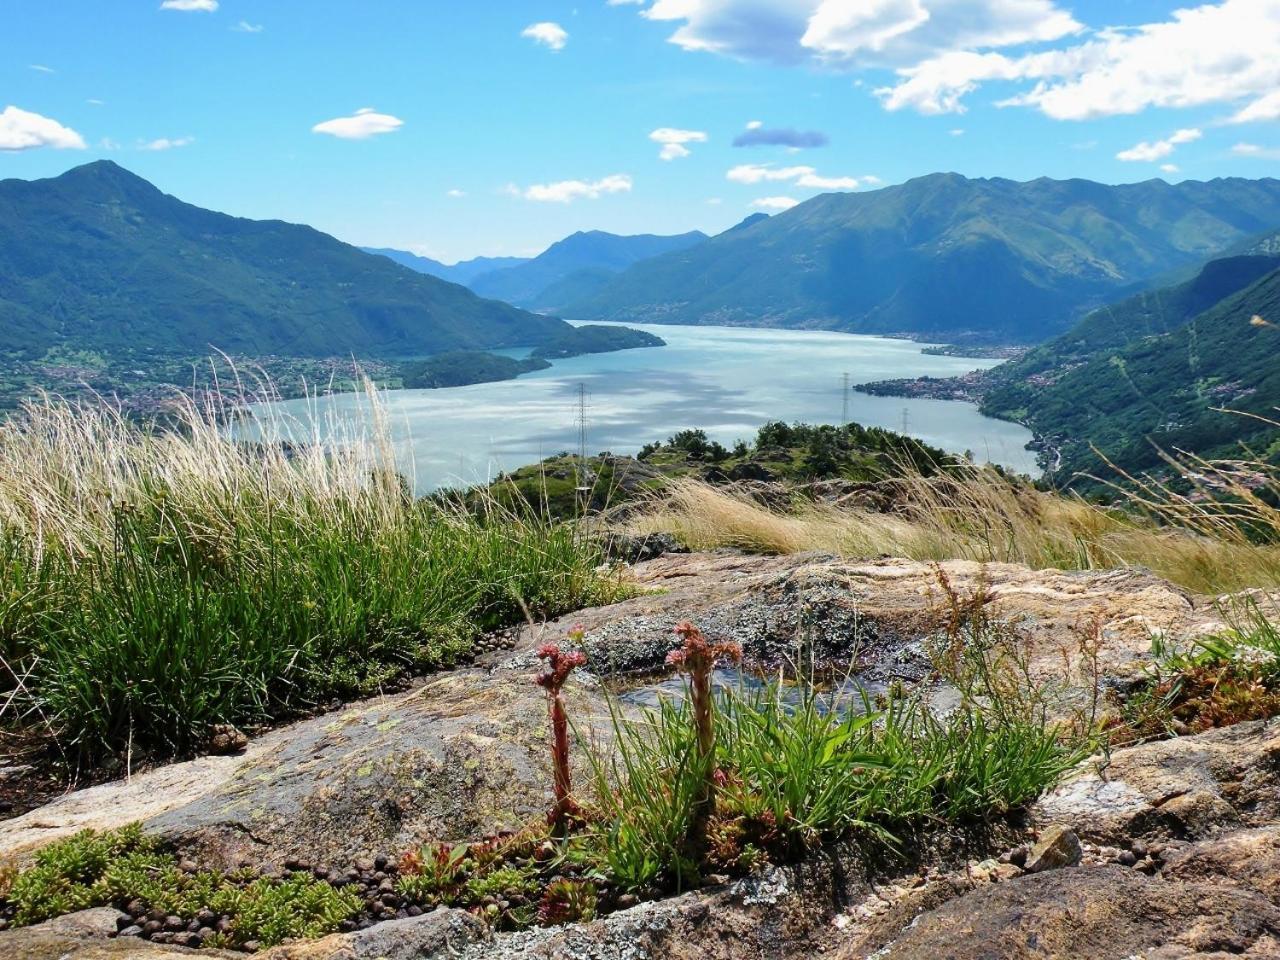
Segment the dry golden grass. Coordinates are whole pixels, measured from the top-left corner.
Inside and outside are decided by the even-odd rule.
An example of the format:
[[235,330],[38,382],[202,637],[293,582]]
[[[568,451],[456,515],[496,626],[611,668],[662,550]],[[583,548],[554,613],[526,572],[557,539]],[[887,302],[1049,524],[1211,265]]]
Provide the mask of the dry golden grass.
[[[627,520],[623,528],[634,535],[669,530],[694,549],[730,548],[781,554],[816,551],[854,558],[887,555],[923,560],[963,559],[1024,564],[1032,568],[1101,569],[1134,566],[1146,568],[1192,591],[1207,593],[1280,585],[1280,548],[1251,542],[1212,504],[1158,497],[1148,490],[1148,502],[1133,501],[1133,509],[1105,509],[1076,497],[1045,493],[1013,484],[989,469],[932,478],[912,476],[900,481],[895,510],[887,513],[855,506],[801,502],[785,510],[766,508],[743,491],[686,480],[674,484]],[[1280,532],[1276,512],[1270,508],[1273,531]],[[1259,504],[1252,515],[1262,517],[1264,504]]]

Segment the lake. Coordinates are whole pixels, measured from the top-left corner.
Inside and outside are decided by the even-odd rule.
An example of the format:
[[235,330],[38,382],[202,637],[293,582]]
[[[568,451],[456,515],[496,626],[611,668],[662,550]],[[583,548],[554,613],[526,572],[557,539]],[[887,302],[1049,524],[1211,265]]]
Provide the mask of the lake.
[[[944,377],[995,365],[998,361],[922,354],[925,343],[818,331],[629,324],[662,337],[668,346],[557,360],[552,367],[514,380],[446,389],[390,391],[383,394],[398,458],[420,494],[442,486],[473,484],[562,451],[578,449],[578,385],[585,385],[587,451],[633,454],[646,442],[663,440],[680,429],[697,426],[725,445],[752,437],[760,425],[775,420],[838,424],[842,414],[842,376],[848,372],[851,383],[925,375]],[[1038,473],[1033,452],[1024,448],[1032,433],[1016,424],[984,417],[974,405],[951,401],[875,397],[854,391],[850,399],[849,418],[863,424],[906,431],[921,440],[953,452],[972,451],[976,457],[1027,473]],[[353,394],[312,400],[286,401],[272,406],[302,424],[342,422],[362,415],[368,401]]]

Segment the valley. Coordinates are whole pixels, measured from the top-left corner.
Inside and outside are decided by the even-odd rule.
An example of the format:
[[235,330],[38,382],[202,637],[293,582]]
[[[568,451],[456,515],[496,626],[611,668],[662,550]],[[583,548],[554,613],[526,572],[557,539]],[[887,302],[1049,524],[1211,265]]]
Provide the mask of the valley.
[[[418,491],[476,483],[578,446],[577,416],[579,383],[587,390],[587,451],[625,454],[686,428],[704,429],[709,437],[729,447],[772,420],[836,423],[842,414],[842,377],[848,372],[853,383],[909,372],[946,376],[999,361],[925,355],[920,344],[909,341],[814,331],[788,331],[640,324],[636,329],[660,335],[667,345],[657,350],[631,350],[555,361],[550,369],[529,373],[514,381],[434,391],[395,390],[382,396],[399,458]],[[855,392],[850,399],[849,418],[863,425],[903,430],[922,441],[957,454],[970,449],[979,460],[997,462],[1022,473],[1035,471],[1034,455],[1024,448],[1032,434],[1020,425],[983,416],[973,404],[880,398]],[[275,435],[276,430],[306,438],[332,431],[336,436],[367,428],[368,402],[357,393],[310,401],[299,400],[258,409],[254,422],[238,425],[248,439]]]

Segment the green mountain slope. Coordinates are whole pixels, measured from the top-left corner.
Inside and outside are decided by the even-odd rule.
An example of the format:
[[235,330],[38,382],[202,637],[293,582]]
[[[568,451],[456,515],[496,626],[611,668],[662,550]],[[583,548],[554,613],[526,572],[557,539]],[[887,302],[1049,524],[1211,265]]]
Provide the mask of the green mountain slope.
[[528,262],[529,258],[515,257],[478,257],[450,265],[406,251],[390,248],[373,248],[363,247],[364,252],[385,257],[412,270],[465,286],[478,276],[497,270],[508,269]]
[[978,338],[1034,342],[1063,331],[1087,310],[1179,266],[1197,262],[1280,223],[1280,180],[1223,179],[1170,185],[1160,180],[1114,187],[1085,181],[970,179],[954,174],[936,174],[877,191],[821,195],[771,218],[731,230],[694,247],[638,263],[611,280],[603,289],[567,305],[562,313],[575,319],[815,327],[874,333],[904,333],[941,339]]
[[35,358],[58,346],[122,355],[140,352],[199,355],[213,348],[244,355],[337,356],[354,354],[366,357],[537,344],[564,333],[564,323],[479,298],[467,290],[367,254],[308,227],[273,221],[251,221],[200,209],[169,196],[113,163],[101,160],[46,181],[0,181],[0,353]]
[[[1067,482],[1077,473],[1106,473],[1104,461],[1092,448],[1130,472],[1160,466],[1159,450],[1184,450],[1208,457],[1239,455],[1244,444],[1263,456],[1280,457],[1280,430],[1258,418],[1280,419],[1280,257],[1236,257],[1212,263],[1190,284],[1125,302],[1110,312],[1122,334],[1101,333],[1102,311],[1035,357],[995,370],[983,402],[984,413],[1020,418],[1043,436],[1057,457],[1055,474]],[[1195,310],[1214,282],[1242,287],[1178,324],[1177,316]],[[1152,324],[1169,326],[1167,331],[1145,336],[1140,332]],[[1271,268],[1250,283],[1249,275],[1266,263]],[[1078,352],[1089,341],[1098,344],[1097,350]],[[1157,298],[1164,308],[1159,313],[1148,308]],[[1046,354],[1053,357],[1052,364],[1037,367]]]
[[707,240],[707,236],[699,231],[673,236],[638,235],[621,236],[600,231],[576,233],[554,244],[536,258],[512,268],[496,270],[476,277],[467,284],[478,294],[532,309],[554,312],[571,300],[595,293],[609,277],[643,260],[695,246]]

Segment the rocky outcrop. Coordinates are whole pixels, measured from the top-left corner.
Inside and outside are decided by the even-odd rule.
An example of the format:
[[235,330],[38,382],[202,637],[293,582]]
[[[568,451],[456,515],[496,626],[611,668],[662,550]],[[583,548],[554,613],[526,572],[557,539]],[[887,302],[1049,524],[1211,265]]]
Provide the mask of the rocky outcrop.
[[[292,858],[315,864],[343,864],[382,853],[392,856],[429,840],[462,840],[505,827],[517,827],[548,808],[551,785],[543,693],[529,681],[530,669],[500,671],[464,670],[437,677],[410,692],[368,701],[266,734],[240,756],[208,758],[140,774],[132,779],[72,794],[27,815],[0,824],[0,851],[10,858],[81,828],[112,828],[141,819],[150,830],[178,843],[203,863],[224,868],[240,866],[277,867]],[[589,684],[575,683],[567,691],[574,710],[585,717],[603,708]]]
[[[1143,957],[1280,957],[1280,723],[1251,722],[1194,736],[1128,747],[1092,761],[1035,806],[1022,834],[945,852],[925,870],[866,864],[853,849],[828,851],[804,864],[625,910],[592,923],[493,936],[468,914],[444,910],[268,952],[270,960],[362,960],[449,957],[721,960],[740,957],[801,958]],[[691,618],[712,636],[736,639],[757,664],[775,663],[800,651],[883,678],[919,679],[926,668],[923,639],[937,631],[945,599],[936,567],[898,559],[855,563],[814,556],[764,558],[721,554],[661,557],[634,567],[635,598],[518,632],[512,649],[469,668],[430,679],[409,692],[372,700],[267,733],[240,754],[201,758],[67,796],[25,816],[0,823],[0,855],[11,859],[81,827],[109,828],[138,819],[209,865],[279,866],[290,860],[339,865],[432,840],[464,840],[541,815],[551,800],[543,693],[531,683],[534,647],[580,622],[593,668],[602,673],[655,669],[673,646],[672,627]],[[1142,572],[1070,573],[951,561],[940,569],[963,597],[984,589],[990,616],[1019,626],[1032,670],[1055,675],[1080,665],[1080,631],[1099,638],[1098,670],[1121,685],[1143,668],[1154,630],[1182,640],[1221,626],[1211,605]],[[30,960],[170,960],[186,951],[103,935],[116,916],[109,910],[0,934],[0,956]],[[566,690],[581,728],[602,730],[600,681],[579,673]]]

